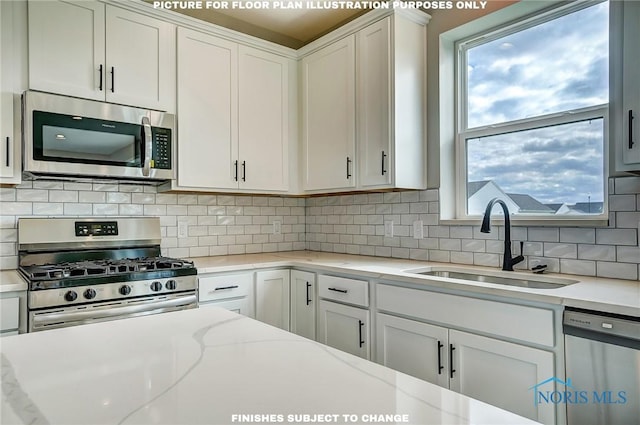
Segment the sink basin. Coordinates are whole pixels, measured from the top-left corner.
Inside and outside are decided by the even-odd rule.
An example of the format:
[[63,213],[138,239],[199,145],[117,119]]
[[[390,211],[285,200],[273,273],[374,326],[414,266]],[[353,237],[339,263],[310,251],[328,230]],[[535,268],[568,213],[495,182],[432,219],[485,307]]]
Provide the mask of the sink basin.
[[408,273],[464,280],[477,282],[481,282],[511,286],[541,289],[555,289],[564,287],[578,282],[579,281],[569,279],[543,276],[528,276],[520,274],[508,276],[514,272],[502,272],[498,271],[494,272],[483,270],[475,270],[463,268],[433,267],[422,268],[424,269],[410,270],[405,271]]

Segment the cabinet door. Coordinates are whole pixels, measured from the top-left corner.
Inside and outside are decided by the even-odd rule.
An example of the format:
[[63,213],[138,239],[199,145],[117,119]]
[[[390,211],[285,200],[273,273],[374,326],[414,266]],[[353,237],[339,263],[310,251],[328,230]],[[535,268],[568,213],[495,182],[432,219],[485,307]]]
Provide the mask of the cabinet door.
[[175,90],[176,82],[175,60],[176,56],[175,33],[175,25],[112,6],[106,6],[106,101],[172,112],[175,111]]
[[0,2],[0,114],[0,183],[9,182],[19,171],[15,160],[14,149],[18,148],[14,140],[13,121],[14,117],[13,112],[14,85],[13,82],[13,39],[12,2]]
[[290,295],[290,274],[289,270],[275,270],[271,271],[256,272],[256,319],[266,323],[288,331],[289,327]]
[[[29,88],[38,90],[104,101],[106,89],[104,83],[105,71],[105,4],[92,0],[72,1],[52,0],[30,0],[28,6]],[[125,49],[130,48],[134,37],[129,34],[123,34],[126,40],[121,47]],[[140,77],[146,73],[142,72]]]
[[236,162],[237,158],[237,44],[191,30],[178,28],[178,37],[178,185],[182,187],[234,189],[238,187]]
[[355,35],[351,35],[328,46],[304,58],[302,64],[303,91],[302,95],[303,127],[303,153],[304,157],[303,170],[304,190],[337,189],[355,187],[355,165],[354,161],[355,147]]
[[243,189],[278,191],[286,191],[289,186],[288,130],[289,131],[289,59],[245,46],[239,46],[238,57],[239,62],[238,67],[239,76],[238,85],[238,128],[240,172],[239,187]]
[[392,183],[393,164],[391,147],[392,137],[390,129],[391,105],[391,59],[390,36],[390,16],[369,26],[357,33],[357,69],[358,93],[357,97],[358,113],[358,153],[360,185],[364,187],[371,186],[387,185]]
[[[240,313],[250,317],[254,317],[254,311],[253,306],[254,294],[253,290],[254,284],[254,275],[252,272],[244,273],[224,275],[207,275],[199,277],[198,282],[198,297],[199,305],[209,305],[211,302],[216,303],[222,302],[229,303],[220,306],[235,311],[239,308],[236,307],[230,308],[227,306],[242,306]],[[238,303],[233,303],[230,301],[238,301]]]
[[291,272],[291,324],[290,331],[304,337],[314,340],[316,339],[316,292],[315,275],[312,273],[293,270]]
[[376,358],[378,362],[393,369],[439,385],[448,388],[449,384],[448,347],[448,329],[419,322],[378,313],[376,317]]
[[534,420],[548,424],[555,423],[555,405],[551,403],[547,404],[535,404],[532,386],[554,376],[554,353],[463,332],[450,330],[448,351],[453,348],[453,361],[450,367],[453,373],[450,383],[450,389]]
[[216,307],[220,307],[244,316],[251,317],[251,313],[252,311],[250,299],[247,297],[235,299],[212,302],[204,303],[199,305],[199,308]]
[[640,50],[637,42],[639,31],[638,26],[640,22],[640,5],[636,2],[624,2],[624,24],[623,63],[623,145],[622,149],[623,155],[623,163],[640,165],[640,82],[638,82],[638,69],[640,69]]
[[13,297],[11,298],[4,298],[0,299],[0,333],[7,332],[13,332],[18,330],[19,326],[19,297]]
[[318,305],[318,341],[327,345],[366,359],[370,359],[369,344],[369,311],[364,309],[358,308],[321,300]]

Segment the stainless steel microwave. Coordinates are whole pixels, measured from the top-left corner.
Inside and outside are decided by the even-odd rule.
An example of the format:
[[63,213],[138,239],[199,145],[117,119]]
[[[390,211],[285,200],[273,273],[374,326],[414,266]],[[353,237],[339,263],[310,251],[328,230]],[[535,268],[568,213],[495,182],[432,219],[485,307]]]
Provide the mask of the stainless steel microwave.
[[174,159],[175,147],[174,115],[162,112],[32,91],[23,93],[23,171],[32,175],[74,176],[159,181],[175,179]]

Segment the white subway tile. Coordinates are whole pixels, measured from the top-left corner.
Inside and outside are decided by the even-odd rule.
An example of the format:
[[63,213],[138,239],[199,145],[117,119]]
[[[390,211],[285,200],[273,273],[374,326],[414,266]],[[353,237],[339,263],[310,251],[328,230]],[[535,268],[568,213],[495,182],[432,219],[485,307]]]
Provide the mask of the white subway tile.
[[599,244],[624,245],[637,245],[637,231],[633,232],[626,229],[596,229],[596,243]]
[[62,190],[50,190],[49,193],[49,202],[78,202],[78,191]]
[[616,260],[619,262],[637,263],[640,264],[640,247],[618,246],[617,249],[617,253]]
[[528,241],[551,242],[559,242],[559,228],[537,228],[529,228],[528,235]]
[[176,204],[177,202],[177,195],[175,194],[168,194],[160,193],[155,196],[155,203],[158,204]]
[[78,216],[85,215],[90,215],[93,213],[93,209],[92,204],[76,203],[64,203],[63,206],[64,215]]
[[144,206],[140,204],[119,204],[118,206],[119,210],[119,214],[122,215],[139,216],[144,214]]
[[[117,204],[92,204],[93,206],[92,211],[93,215],[101,216],[102,215],[108,216],[111,215],[119,215],[119,209]],[[157,213],[152,215],[158,215]]]
[[193,205],[199,203],[197,202],[198,198],[198,195],[192,194],[178,194],[177,199],[177,203],[180,205]]
[[499,254],[487,253],[473,253],[474,257],[474,265],[486,266],[495,267],[501,265],[500,258]]
[[66,182],[64,182],[63,186],[65,191],[76,191],[83,190],[88,191],[92,190],[93,187],[91,183]]
[[82,191],[78,191],[78,201],[82,203],[106,203],[106,192]]
[[284,206],[284,203],[283,198],[279,198],[269,197],[268,200],[268,205],[271,206],[276,207],[280,207]]
[[94,183],[91,188],[87,190],[99,191],[112,192],[116,192],[120,189],[118,183]]
[[616,227],[619,228],[633,229],[637,229],[640,222],[640,212],[616,212]]
[[235,196],[225,195],[218,195],[217,198],[217,204],[227,206],[231,205],[235,205],[235,201],[236,197]]
[[615,194],[640,194],[640,177],[634,176],[632,177],[623,177],[615,178],[614,180]]
[[583,260],[565,259],[560,259],[560,273],[574,274],[578,275],[595,276],[596,272],[596,262],[594,261]]
[[106,192],[106,202],[109,203],[114,203],[127,204],[131,203],[131,195],[130,193],[118,192]]
[[48,190],[38,189],[25,189],[17,191],[17,201],[30,202],[48,202]]
[[[191,216],[204,216],[208,214],[208,211],[207,206],[201,205],[189,205],[187,209],[187,214]],[[166,208],[163,204],[162,206],[166,209]]]
[[602,277],[636,280],[638,279],[638,268],[636,264],[627,263],[623,263],[609,262],[597,261],[597,276]]
[[474,256],[472,252],[451,252],[450,254],[450,258],[452,263],[463,264],[473,264],[474,258]]
[[595,229],[591,228],[560,228],[559,241],[561,242],[570,243],[595,244]]
[[151,216],[155,216],[166,215],[166,205],[144,205],[144,215]]
[[578,247],[578,258],[581,259],[592,260],[611,261],[615,261],[616,255],[616,250],[615,246],[611,245],[591,245],[579,244]]
[[486,252],[486,241],[482,240],[466,239],[461,240],[461,247],[462,251],[477,252]]
[[553,243],[544,243],[544,257],[569,258],[577,258],[577,244]]
[[33,205],[33,215],[38,215],[53,216],[64,215],[63,203],[35,202]]
[[0,202],[6,202],[15,201],[16,199],[17,190],[14,188],[1,188],[0,186]]
[[155,202],[155,194],[150,193],[146,193],[142,192],[144,193],[132,193],[132,203],[141,204],[154,204]]
[[430,250],[429,253],[429,259],[430,261],[441,262],[450,262],[450,251]]
[[[210,246],[209,249],[209,255],[211,256],[215,256],[228,255],[228,247],[226,246]],[[254,251],[257,252],[261,252],[259,251]],[[247,253],[249,252],[248,250]]]
[[217,203],[217,197],[214,195],[198,195],[197,198],[197,203],[200,205],[216,205]]
[[57,181],[35,180],[37,181],[33,181],[33,186],[32,184],[33,189],[51,189],[62,190],[64,187],[63,182]]
[[636,198],[635,194],[626,194],[624,195],[609,195],[609,211],[636,211]]

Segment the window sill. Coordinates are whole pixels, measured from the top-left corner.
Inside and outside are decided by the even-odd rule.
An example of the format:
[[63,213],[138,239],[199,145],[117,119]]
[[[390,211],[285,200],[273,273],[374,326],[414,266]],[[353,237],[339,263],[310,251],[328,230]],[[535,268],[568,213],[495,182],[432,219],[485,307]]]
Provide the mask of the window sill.
[[[581,219],[577,218],[565,219],[545,219],[519,218],[511,217],[511,227],[591,227],[609,227],[609,220],[605,218],[593,218],[593,217]],[[439,222],[440,225],[448,225],[452,226],[461,225],[469,225],[480,226],[482,221],[482,217],[476,219],[472,218],[458,219],[441,219]],[[492,218],[491,225],[504,226],[504,219],[501,218]]]

